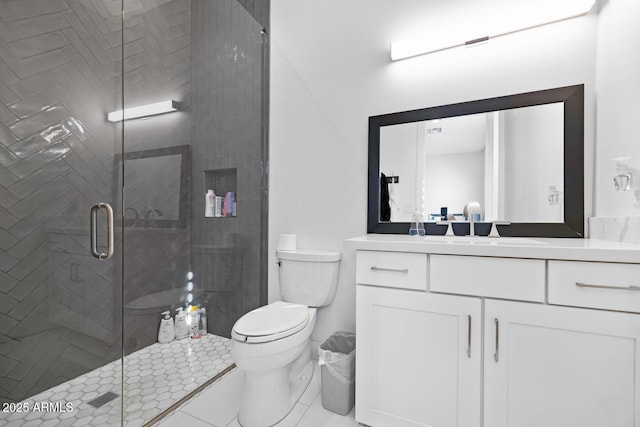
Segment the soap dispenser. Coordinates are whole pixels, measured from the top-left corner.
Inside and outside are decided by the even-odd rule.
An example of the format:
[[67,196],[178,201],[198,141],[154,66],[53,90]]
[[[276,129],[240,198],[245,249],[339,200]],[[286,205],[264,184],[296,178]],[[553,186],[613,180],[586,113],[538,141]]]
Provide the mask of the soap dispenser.
[[186,314],[183,310],[183,306],[176,309],[175,324],[175,335],[176,339],[180,339],[185,338],[189,335],[189,330],[186,319]]
[[170,315],[170,311],[166,311],[161,313],[164,317],[164,319],[161,319],[158,335],[158,343],[168,343],[174,340],[175,336],[174,322]]

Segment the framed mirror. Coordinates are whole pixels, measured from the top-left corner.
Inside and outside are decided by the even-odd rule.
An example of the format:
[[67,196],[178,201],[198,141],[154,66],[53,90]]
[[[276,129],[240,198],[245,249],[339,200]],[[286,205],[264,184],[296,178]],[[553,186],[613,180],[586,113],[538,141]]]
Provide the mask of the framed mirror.
[[468,218],[463,207],[474,200],[480,203],[480,212],[473,219],[487,225],[497,221],[500,236],[540,237],[584,237],[584,85],[571,86],[369,117],[368,220],[368,233],[407,234],[412,215],[418,211],[424,219],[428,234],[441,234],[446,227],[437,225],[441,220],[465,222]]
[[[123,225],[127,227],[156,228],[185,228],[189,214],[190,160],[190,145],[152,149],[134,152],[129,152],[117,156],[116,160],[120,170],[124,160],[124,178],[126,185],[126,192]],[[122,186],[122,177],[119,173],[117,186]]]

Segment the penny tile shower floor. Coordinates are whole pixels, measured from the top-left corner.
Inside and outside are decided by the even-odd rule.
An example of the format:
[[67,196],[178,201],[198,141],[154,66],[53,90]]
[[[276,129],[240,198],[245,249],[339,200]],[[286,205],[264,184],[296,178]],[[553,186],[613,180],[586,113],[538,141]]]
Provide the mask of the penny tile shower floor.
[[[130,427],[140,427],[201,385],[233,364],[230,352],[230,339],[210,334],[197,340],[190,339],[176,340],[168,344],[154,344],[125,357],[124,361],[125,373],[124,408],[125,426]],[[13,427],[120,426],[121,406],[121,362],[118,360],[52,388],[21,402],[24,412],[0,412],[0,426]],[[115,393],[118,397],[97,408],[88,403],[108,392]],[[73,410],[67,411],[65,404],[71,404]]]

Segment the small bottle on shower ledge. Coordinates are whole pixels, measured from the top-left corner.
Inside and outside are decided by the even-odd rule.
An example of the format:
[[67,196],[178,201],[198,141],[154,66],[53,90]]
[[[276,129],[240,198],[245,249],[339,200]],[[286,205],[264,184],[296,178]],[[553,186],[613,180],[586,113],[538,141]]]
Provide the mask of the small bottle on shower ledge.
[[207,314],[205,306],[200,308],[199,322],[199,326],[200,330],[199,332],[202,337],[206,336],[208,332],[207,325]]

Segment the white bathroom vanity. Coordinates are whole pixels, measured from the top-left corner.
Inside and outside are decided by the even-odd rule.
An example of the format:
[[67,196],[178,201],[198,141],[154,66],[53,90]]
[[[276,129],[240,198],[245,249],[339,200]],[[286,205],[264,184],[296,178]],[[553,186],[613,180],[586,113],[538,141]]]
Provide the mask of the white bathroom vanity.
[[357,348],[356,375],[356,421],[370,426],[489,427],[594,427],[613,426],[640,427],[640,246],[636,245],[588,239],[451,237],[439,236],[416,237],[378,234],[345,240],[345,249],[356,250],[356,318]]

